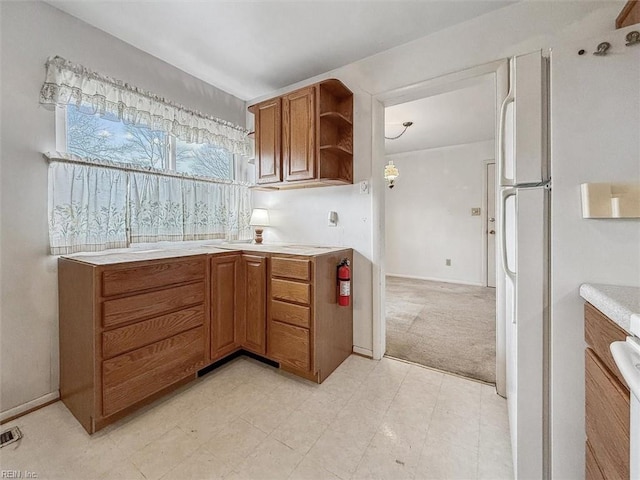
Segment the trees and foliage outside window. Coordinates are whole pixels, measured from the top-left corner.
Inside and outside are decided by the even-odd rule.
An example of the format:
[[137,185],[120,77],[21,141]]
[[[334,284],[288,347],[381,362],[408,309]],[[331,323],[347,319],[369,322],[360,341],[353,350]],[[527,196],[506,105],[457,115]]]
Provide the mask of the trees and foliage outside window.
[[188,143],[171,137],[164,132],[154,131],[144,127],[124,124],[84,112],[82,108],[70,106],[66,110],[66,131],[67,151],[84,158],[95,158],[153,168],[175,170],[181,173],[231,180],[233,179],[233,155],[227,150],[216,145]]

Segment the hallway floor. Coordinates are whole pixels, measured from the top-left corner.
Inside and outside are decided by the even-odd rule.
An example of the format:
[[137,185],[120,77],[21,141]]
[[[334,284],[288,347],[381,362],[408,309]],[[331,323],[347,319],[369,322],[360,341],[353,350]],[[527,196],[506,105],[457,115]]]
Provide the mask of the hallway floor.
[[495,288],[490,288],[388,276],[386,280],[386,355],[490,383],[495,383]]
[[387,358],[376,362],[353,354],[321,386],[302,380],[245,357],[240,357],[137,413],[93,435],[89,436],[60,401],[4,425],[3,430],[15,425],[21,428],[25,438],[0,450],[0,462],[2,470],[19,470],[24,479],[30,471],[40,479],[120,479],[124,480],[249,479],[271,480],[292,479],[342,480],[355,479],[511,479],[512,469],[506,403],[490,386]]

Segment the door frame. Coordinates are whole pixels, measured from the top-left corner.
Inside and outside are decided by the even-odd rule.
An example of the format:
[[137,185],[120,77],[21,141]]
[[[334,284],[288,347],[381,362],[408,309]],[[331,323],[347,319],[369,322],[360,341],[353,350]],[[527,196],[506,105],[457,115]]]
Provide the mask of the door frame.
[[[492,164],[496,165],[496,159],[487,159],[483,161],[483,174],[482,197],[482,209],[481,213],[482,229],[482,277],[484,280],[484,286],[489,288],[488,281],[488,263],[489,259],[488,244],[488,233],[487,229],[488,223],[488,172],[488,165]],[[496,176],[494,198],[497,199],[497,176]],[[496,169],[496,175],[497,175],[497,166]],[[494,260],[498,257],[496,256]]]
[[[372,325],[373,359],[381,359],[386,351],[385,286],[386,269],[385,264],[385,182],[382,174],[385,163],[384,140],[384,109],[387,107],[463,88],[473,83],[476,77],[494,73],[496,81],[496,127],[496,149],[495,158],[499,158],[497,136],[500,110],[502,99],[506,97],[509,86],[509,59],[499,60],[383,92],[372,97],[372,179],[371,184],[373,237],[372,235],[373,273],[373,320]],[[506,352],[504,316],[496,314],[496,387],[499,394],[506,395]]]

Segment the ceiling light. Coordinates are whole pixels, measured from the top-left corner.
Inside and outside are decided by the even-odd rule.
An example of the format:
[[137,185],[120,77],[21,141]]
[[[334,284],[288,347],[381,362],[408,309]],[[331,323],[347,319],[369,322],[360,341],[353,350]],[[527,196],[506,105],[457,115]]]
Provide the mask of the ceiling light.
[[397,168],[394,164],[391,159],[384,169],[384,177],[388,184],[389,188],[393,188],[395,179],[399,176],[399,172]]
[[409,127],[413,125],[413,122],[409,121],[405,122],[401,125],[404,127],[404,130],[398,135],[394,137],[389,137],[385,136],[384,138],[387,140],[394,140],[399,138],[406,132]]

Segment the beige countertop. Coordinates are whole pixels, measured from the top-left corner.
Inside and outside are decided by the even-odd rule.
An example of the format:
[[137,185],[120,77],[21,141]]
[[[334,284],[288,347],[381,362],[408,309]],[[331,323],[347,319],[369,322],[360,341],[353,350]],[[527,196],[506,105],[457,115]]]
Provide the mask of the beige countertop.
[[596,284],[583,284],[580,288],[580,295],[587,301],[608,317],[628,333],[640,334],[637,329],[640,324],[640,287]]
[[317,256],[349,249],[349,247],[335,247],[300,245],[282,244],[263,244],[259,245],[251,243],[220,243],[222,244],[200,245],[182,248],[166,247],[143,249],[132,249],[112,251],[107,250],[99,253],[93,252],[65,255],[61,257],[93,265],[108,265],[131,262],[176,258],[207,254],[221,254],[233,251],[239,251],[308,256]]

